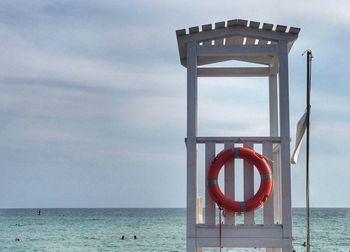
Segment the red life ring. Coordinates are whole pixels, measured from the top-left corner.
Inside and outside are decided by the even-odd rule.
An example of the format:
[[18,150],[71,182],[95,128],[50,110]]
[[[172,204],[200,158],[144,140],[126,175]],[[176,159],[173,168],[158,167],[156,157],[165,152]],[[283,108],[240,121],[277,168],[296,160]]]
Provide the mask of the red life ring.
[[[271,169],[265,157],[251,149],[242,147],[243,148],[235,148],[225,149],[218,154],[212,163],[209,168],[208,175],[208,186],[207,188],[211,197],[218,205],[220,207],[229,212],[248,212],[260,207],[266,200],[271,193],[272,189],[272,174]],[[218,176],[220,171],[224,164],[235,159],[236,158],[241,158],[249,161],[255,166],[256,166],[260,174],[261,180],[260,186],[256,194],[249,199],[245,201],[236,201],[224,195],[220,189],[218,182]]]

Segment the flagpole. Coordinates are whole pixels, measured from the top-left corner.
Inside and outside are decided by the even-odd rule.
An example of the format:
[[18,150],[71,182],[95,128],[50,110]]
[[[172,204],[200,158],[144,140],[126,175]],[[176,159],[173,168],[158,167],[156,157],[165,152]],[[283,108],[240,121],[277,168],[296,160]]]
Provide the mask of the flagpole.
[[313,57],[312,52],[310,49],[306,51],[307,53],[307,94],[306,101],[307,105],[306,126],[306,134],[307,132],[306,139],[306,221],[307,235],[306,248],[307,252],[310,252],[310,198],[310,192],[309,187],[310,189],[309,170],[309,165],[310,143],[310,123],[311,101],[310,102],[311,95],[311,73],[312,59]]

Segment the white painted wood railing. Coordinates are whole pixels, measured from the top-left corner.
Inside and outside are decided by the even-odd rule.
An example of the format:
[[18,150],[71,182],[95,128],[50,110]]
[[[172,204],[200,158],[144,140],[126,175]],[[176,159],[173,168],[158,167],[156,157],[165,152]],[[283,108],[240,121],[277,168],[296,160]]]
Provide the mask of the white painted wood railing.
[[[216,151],[216,145],[223,144],[225,149],[244,146],[253,149],[262,148],[262,154],[268,158],[273,172],[273,191],[272,193],[263,206],[263,226],[270,226],[275,225],[280,226],[281,222],[281,203],[280,168],[280,137],[197,137],[197,144],[205,144],[205,188],[207,188],[207,175],[209,167],[215,157],[219,151]],[[244,200],[251,198],[254,194],[254,167],[249,161],[243,161],[243,184]],[[235,199],[235,162],[230,162],[225,165],[224,170],[224,187],[221,188],[228,197]],[[203,225],[197,225],[202,231],[204,226],[214,226],[218,224],[217,219],[217,211],[215,203],[211,198],[206,189],[205,192],[205,216]],[[244,226],[261,226],[261,224],[256,225],[256,221],[255,211],[250,211],[252,212],[243,213],[244,222]],[[236,226],[235,215],[230,215],[223,219],[225,227],[232,226]]]

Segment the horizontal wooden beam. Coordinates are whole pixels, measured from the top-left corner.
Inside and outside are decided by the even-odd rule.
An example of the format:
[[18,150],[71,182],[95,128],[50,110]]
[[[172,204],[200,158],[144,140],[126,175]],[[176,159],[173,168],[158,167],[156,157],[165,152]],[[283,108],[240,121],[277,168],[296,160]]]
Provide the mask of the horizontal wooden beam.
[[216,46],[198,46],[197,49],[197,56],[232,56],[258,55],[276,55],[279,51],[279,49],[278,45],[273,44],[275,45],[228,45],[224,46],[220,45]]
[[[272,225],[249,225],[251,226],[243,225],[239,225],[235,226],[229,225],[222,225],[221,237],[224,238],[269,238],[282,239],[283,234],[282,229],[282,224],[274,224]],[[202,238],[219,238],[218,227],[213,225],[197,224],[196,229],[197,237]]]
[[[254,248],[283,248],[285,241],[289,241],[289,243],[291,243],[291,239],[269,238],[233,238],[229,237],[231,238],[222,238],[221,241],[221,246],[223,247],[227,247]],[[220,245],[220,239],[216,238],[197,238],[197,246],[200,247],[219,247]]]
[[270,72],[270,71],[269,67],[239,67],[233,68],[225,67],[227,68],[221,67],[214,67],[210,68],[204,67],[202,67],[197,69],[197,76],[200,77],[258,77],[269,76]]
[[251,136],[253,137],[197,137],[196,140],[197,143],[204,143],[209,142],[222,143],[227,142],[242,143],[246,142],[259,143],[270,142],[275,143],[279,143],[281,142],[281,138],[279,137],[257,137]]
[[[221,236],[221,245],[224,247],[242,247],[277,248],[282,248],[286,242],[291,242],[291,238],[283,239],[283,229],[281,224],[275,224],[273,225],[251,225],[253,226],[239,225],[235,226],[229,225],[222,225]],[[218,247],[220,244],[220,236],[217,226],[210,226],[201,224],[196,224],[197,243],[198,247]]]
[[[256,56],[252,55],[246,55],[244,56],[231,56],[227,57],[223,56],[214,56],[206,57],[200,56],[202,57],[198,57],[198,62],[197,60],[198,65],[203,65],[233,60],[238,61],[253,63],[266,65],[270,65],[273,63],[274,59],[275,56],[269,55],[260,55]],[[186,62],[186,59],[182,60]]]

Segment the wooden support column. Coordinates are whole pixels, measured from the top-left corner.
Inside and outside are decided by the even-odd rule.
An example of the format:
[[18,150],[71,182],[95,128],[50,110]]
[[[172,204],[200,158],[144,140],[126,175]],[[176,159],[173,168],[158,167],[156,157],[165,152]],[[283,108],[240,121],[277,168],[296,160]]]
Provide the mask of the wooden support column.
[[[275,195],[276,191],[275,184],[278,184],[278,181],[274,179],[274,175],[273,162],[269,162],[270,167],[272,168],[273,180],[273,190],[271,194],[266,201],[263,208],[264,224],[266,226],[272,226],[275,222]],[[263,155],[272,161],[273,157],[273,146],[272,142],[265,142],[263,145]],[[280,252],[282,248],[266,248],[266,252]]]
[[[280,161],[280,148],[279,144],[273,144],[273,158],[274,162],[272,163],[274,187],[273,185],[274,209],[274,223],[282,224],[281,192],[281,183],[280,168],[281,170]],[[269,76],[269,106],[270,132],[270,136],[278,136],[279,125],[278,120],[278,89],[277,76],[278,75],[274,74]],[[277,62],[274,62],[274,65],[277,65]]]
[[197,197],[197,146],[196,142],[197,130],[197,47],[196,43],[192,42],[187,45],[187,140],[186,144],[187,148],[187,231],[186,229],[187,237],[187,252],[192,252],[196,251],[196,223],[197,203],[196,205]]
[[[282,217],[281,198],[281,181],[280,170],[281,168],[279,159],[280,152],[280,148],[279,144],[273,144],[271,156],[273,161],[271,164],[273,177],[273,194],[269,197],[273,197],[273,208],[272,210],[274,214],[273,223],[281,224],[282,222],[281,215]],[[270,132],[270,136],[278,136],[279,132],[278,133],[279,128],[278,117],[278,88],[277,75],[273,74],[269,76],[269,116]],[[281,252],[282,248],[267,248],[265,252]],[[269,68],[277,68],[277,62],[274,62]]]
[[291,200],[291,183],[290,160],[290,136],[289,127],[290,123],[289,114],[289,93],[288,60],[288,45],[287,41],[280,41],[279,46],[279,93],[280,115],[280,125],[281,147],[281,162],[282,196],[282,211],[283,233],[283,238],[285,239],[285,243],[282,252],[291,252],[292,232]]

